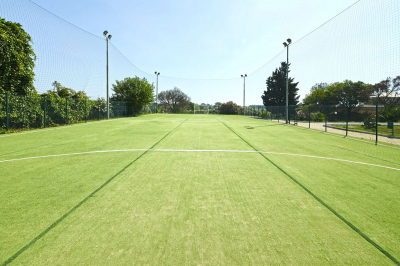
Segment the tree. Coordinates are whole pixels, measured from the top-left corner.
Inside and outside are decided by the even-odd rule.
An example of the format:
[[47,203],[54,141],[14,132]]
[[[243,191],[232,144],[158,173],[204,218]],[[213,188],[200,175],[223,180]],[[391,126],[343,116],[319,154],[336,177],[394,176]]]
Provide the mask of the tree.
[[372,102],[375,104],[383,105],[384,107],[380,114],[383,120],[390,121],[396,121],[400,119],[400,106],[398,106],[400,103],[400,76],[393,79],[389,77],[385,80],[378,83],[373,86],[371,92],[372,96]]
[[112,84],[112,89],[115,93],[111,96],[112,100],[126,102],[128,106],[128,110],[131,114],[139,112],[144,105],[148,105],[154,101],[154,94],[153,96],[154,89],[154,85],[149,83],[145,77],[141,79],[136,76],[133,78],[128,77],[123,80],[119,81],[117,79],[116,84]]
[[324,82],[322,83],[317,83],[311,87],[310,92],[312,92],[316,90],[320,89],[324,91],[326,90],[326,89],[330,84]]
[[222,105],[222,103],[220,102],[216,102],[214,105],[214,107],[218,108],[218,107]]
[[368,101],[370,96],[371,90],[372,85],[360,81],[356,82],[352,82],[351,80],[346,80],[343,82],[338,82],[331,84],[325,91],[326,100],[325,98],[325,104],[333,105],[337,105],[345,107],[353,107]]
[[387,79],[380,82],[376,84],[372,87],[372,92],[371,92],[373,99],[374,104],[377,104],[382,105],[385,107],[391,107],[400,104],[400,76],[397,76],[397,77],[393,79],[389,77]]
[[[279,106],[286,105],[286,70],[287,62],[281,62],[281,66],[275,70],[272,74],[266,81],[267,89],[261,97],[265,106]],[[298,82],[294,83],[294,78],[289,78],[289,86],[288,95],[289,105],[297,105],[299,101],[298,88],[297,89]]]
[[188,96],[178,88],[174,86],[174,89],[160,92],[158,96],[161,105],[164,105],[166,109],[167,109],[172,113],[176,113],[183,112],[185,108],[187,108],[191,100],[189,96]]
[[241,107],[235,103],[231,101],[229,101],[229,102],[221,104],[218,109],[220,114],[237,114],[241,113]]
[[36,56],[31,46],[32,39],[29,34],[24,31],[19,23],[14,23],[1,18],[0,19],[0,93],[6,93],[22,95],[27,95],[37,93],[33,85],[34,75],[33,69],[35,65]]

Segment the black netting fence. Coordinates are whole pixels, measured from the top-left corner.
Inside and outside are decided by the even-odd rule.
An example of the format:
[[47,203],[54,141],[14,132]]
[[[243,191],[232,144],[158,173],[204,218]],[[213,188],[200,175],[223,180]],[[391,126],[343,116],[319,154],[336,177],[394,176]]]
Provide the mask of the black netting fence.
[[[287,124],[305,127],[310,129],[323,131],[372,141],[376,143],[380,142],[400,145],[400,105],[389,106],[379,105],[342,106],[328,105],[300,105],[298,106],[289,106],[288,111],[288,119]],[[286,117],[285,106],[267,106],[259,112],[250,107],[245,108],[247,116],[266,119],[277,122],[286,123]]]
[[[0,94],[0,124],[2,132],[10,130],[34,129],[92,121],[97,120],[107,119],[107,113],[106,102],[104,99],[92,100],[86,98],[84,99],[64,98],[60,97],[33,95],[35,96]],[[129,115],[129,109],[126,103],[115,101],[110,101],[110,118],[125,117]]]

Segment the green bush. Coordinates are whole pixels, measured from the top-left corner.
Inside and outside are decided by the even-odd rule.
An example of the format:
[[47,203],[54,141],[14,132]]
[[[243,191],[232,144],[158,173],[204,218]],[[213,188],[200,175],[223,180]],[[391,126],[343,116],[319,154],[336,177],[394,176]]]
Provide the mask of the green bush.
[[318,122],[323,122],[325,119],[325,115],[321,112],[317,111],[319,112],[313,113],[310,114],[311,121]]

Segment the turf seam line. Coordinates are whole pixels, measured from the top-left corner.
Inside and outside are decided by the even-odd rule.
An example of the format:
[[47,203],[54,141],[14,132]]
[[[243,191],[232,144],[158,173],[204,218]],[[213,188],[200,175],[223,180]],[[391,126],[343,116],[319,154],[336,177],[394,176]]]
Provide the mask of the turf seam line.
[[[4,262],[2,265],[3,266],[7,265],[13,261],[31,246],[44,236],[51,230],[82,205],[89,199],[95,195],[99,191],[103,188],[124,171],[148,152],[147,150],[136,158],[136,159],[131,162],[104,183],[90,194],[81,201],[66,213],[54,222],[37,236],[22,248]],[[189,116],[187,119],[175,127],[170,131],[150,148],[151,149],[157,145],[163,140],[171,133],[182,125],[186,120],[190,118]]]
[[342,216],[322,200],[316,195],[294,178],[264,155],[261,153],[247,141],[232,129],[228,126],[226,124],[222,123],[225,126],[241,139],[253,149],[259,153],[263,157],[283,173],[315,199],[325,207],[338,218],[351,228],[351,229],[357,233],[363,238],[377,249],[393,262],[398,265],[400,265],[400,261],[399,261],[388,252],[375,242],[366,235],[363,232],[350,222],[348,221]]

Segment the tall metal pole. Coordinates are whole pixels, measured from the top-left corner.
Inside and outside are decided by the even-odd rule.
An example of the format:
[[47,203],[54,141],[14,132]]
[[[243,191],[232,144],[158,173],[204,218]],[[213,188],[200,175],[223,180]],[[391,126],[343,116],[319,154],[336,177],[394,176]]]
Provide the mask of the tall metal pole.
[[156,90],[156,113],[158,113],[158,75],[160,74],[157,74]]
[[244,78],[243,81],[244,81],[243,86],[243,106],[245,106],[245,76],[242,77]]
[[156,71],[155,73],[157,77],[156,86],[156,113],[158,113],[158,77],[160,74],[160,73]]
[[247,77],[247,74],[242,75],[240,76],[243,77],[243,83],[244,81],[243,86],[243,115],[245,115],[245,77]]
[[106,101],[107,107],[107,119],[109,119],[109,73],[108,56],[108,39],[106,36],[107,50],[107,64],[106,69],[107,67],[107,103]]
[[288,123],[289,119],[289,106],[288,102],[289,104],[288,97],[288,83],[289,85],[288,77],[289,61],[289,44],[287,47],[287,59],[286,76],[286,124]]

